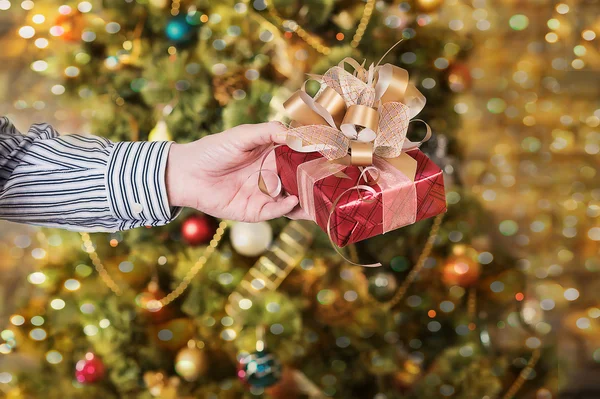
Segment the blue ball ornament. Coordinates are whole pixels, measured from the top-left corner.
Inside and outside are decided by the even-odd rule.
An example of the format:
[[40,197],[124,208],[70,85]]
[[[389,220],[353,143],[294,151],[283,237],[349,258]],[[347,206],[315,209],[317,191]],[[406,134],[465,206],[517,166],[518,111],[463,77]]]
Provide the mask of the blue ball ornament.
[[174,42],[178,43],[182,43],[187,41],[192,38],[194,29],[186,20],[186,16],[175,16],[169,20],[165,28],[165,33],[168,39]]
[[246,383],[252,386],[265,388],[273,385],[280,381],[282,373],[282,367],[280,362],[269,352],[265,350],[263,351],[259,351],[243,356],[240,360],[239,364],[238,377]]

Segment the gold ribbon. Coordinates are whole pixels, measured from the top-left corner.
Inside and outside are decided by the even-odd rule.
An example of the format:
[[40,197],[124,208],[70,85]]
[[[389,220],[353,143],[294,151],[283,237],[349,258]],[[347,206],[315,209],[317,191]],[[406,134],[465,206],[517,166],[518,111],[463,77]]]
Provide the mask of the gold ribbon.
[[[409,75],[406,70],[390,64],[365,67],[352,58],[345,58],[336,66],[329,69],[323,76],[311,75],[311,79],[319,81],[323,87],[314,98],[306,93],[305,84],[284,103],[284,108],[292,121],[288,136],[287,144],[297,152],[318,152],[329,160],[335,160],[346,156],[350,150],[358,149],[350,159],[353,165],[361,166],[372,165],[373,155],[389,159],[399,157],[404,150],[415,148],[431,137],[431,129],[424,121],[427,131],[423,140],[414,143],[406,138],[409,122],[425,107],[425,98],[409,80]],[[351,74],[343,68],[347,64],[354,70]],[[372,143],[371,147],[362,146],[354,143]],[[366,148],[370,148],[372,155],[365,154]]]
[[355,141],[352,141],[350,145],[351,160],[351,164],[358,166],[367,166],[372,165],[373,161],[373,144]]

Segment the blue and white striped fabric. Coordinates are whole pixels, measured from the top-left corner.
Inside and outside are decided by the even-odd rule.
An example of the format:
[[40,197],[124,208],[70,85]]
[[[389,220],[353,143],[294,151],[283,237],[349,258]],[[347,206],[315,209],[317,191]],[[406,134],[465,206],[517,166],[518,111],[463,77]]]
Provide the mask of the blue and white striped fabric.
[[143,226],[154,226],[166,224],[174,218],[177,212],[169,207],[165,182],[165,172],[170,142],[128,142],[114,143],[104,138],[91,136],[71,135],[60,136],[51,126],[44,124],[34,124],[26,134],[21,134],[7,118],[0,116],[0,219],[49,227],[58,227],[76,231],[97,232],[111,232]]

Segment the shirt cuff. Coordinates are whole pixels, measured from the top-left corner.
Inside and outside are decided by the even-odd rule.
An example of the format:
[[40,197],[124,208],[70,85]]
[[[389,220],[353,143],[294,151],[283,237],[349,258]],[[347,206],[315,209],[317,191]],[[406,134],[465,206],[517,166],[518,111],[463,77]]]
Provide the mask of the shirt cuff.
[[141,225],[154,226],[166,224],[175,218],[179,213],[179,209],[169,207],[165,178],[166,166],[171,142],[160,142],[122,142],[115,144],[109,159],[106,174],[106,184],[108,195],[109,207],[116,217],[124,222],[124,226],[135,225]]

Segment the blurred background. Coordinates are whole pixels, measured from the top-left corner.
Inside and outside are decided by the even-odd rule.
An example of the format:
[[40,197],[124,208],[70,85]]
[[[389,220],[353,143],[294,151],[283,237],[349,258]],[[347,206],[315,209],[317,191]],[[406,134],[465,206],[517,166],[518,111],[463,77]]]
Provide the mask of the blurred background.
[[24,132],[35,122],[48,122],[63,133],[89,133],[117,140],[194,140],[236,125],[283,118],[282,103],[304,82],[307,73],[322,73],[345,57],[376,62],[397,40],[404,39],[384,60],[406,69],[428,102],[420,117],[430,123],[435,136],[421,149],[444,170],[448,213],[348,247],[348,253],[360,262],[382,261],[382,268],[366,269],[346,264],[331,248],[326,235],[311,223],[283,220],[249,225],[216,220],[188,210],[169,226],[90,236],[0,222],[0,392],[6,398],[323,398],[600,398],[600,252],[600,179],[598,175],[600,143],[600,4],[598,0],[414,0],[410,1],[292,0],[215,1],[195,0],[0,0],[0,111]]

